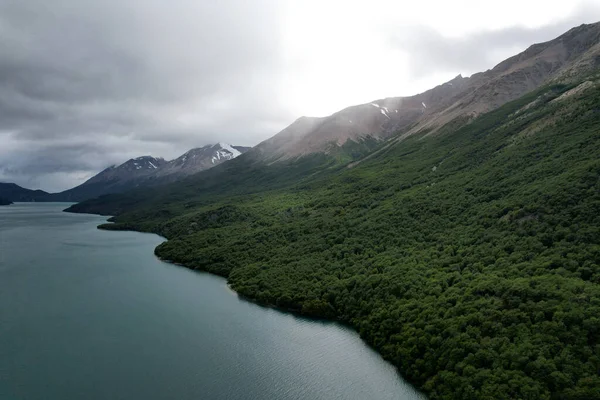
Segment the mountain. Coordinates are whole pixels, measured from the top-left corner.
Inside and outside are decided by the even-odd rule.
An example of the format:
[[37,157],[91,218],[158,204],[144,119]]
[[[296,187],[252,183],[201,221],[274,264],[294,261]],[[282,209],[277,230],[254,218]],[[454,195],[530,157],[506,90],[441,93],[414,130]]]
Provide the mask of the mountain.
[[369,138],[382,141],[392,136],[401,139],[413,134],[423,132],[434,133],[451,122],[460,125],[470,122],[477,116],[495,109],[509,101],[516,99],[536,88],[555,79],[565,79],[597,68],[600,63],[600,23],[575,27],[554,40],[533,45],[523,52],[502,62],[490,70],[467,77],[458,76],[452,80],[415,96],[386,98],[347,108],[324,118],[302,117],[278,134],[255,147],[251,152],[257,157],[269,162],[296,157],[316,152],[328,153],[350,140],[356,142]]
[[167,177],[179,179],[213,167],[225,161],[231,160],[248,151],[251,147],[233,146],[223,143],[219,143],[214,145],[209,145],[199,148],[195,148],[190,150],[178,158],[168,162],[165,166],[156,171],[156,177],[160,178]]
[[41,190],[32,190],[21,187],[13,183],[4,183],[0,182],[0,197],[12,202],[29,202],[44,201],[49,194]]
[[77,187],[52,195],[48,198],[54,201],[80,201],[112,193],[118,193],[140,187],[157,185],[182,179],[188,176],[213,167],[234,158],[247,151],[249,147],[237,146],[231,146],[224,143],[220,143],[190,150],[178,158],[168,162],[161,158],[146,156],[131,159],[120,165],[109,167]]
[[[361,337],[398,368],[402,375],[434,399],[600,399],[600,250],[600,92],[599,23],[574,28],[556,40],[535,46],[487,71],[468,78],[459,77],[420,95],[351,107],[326,118],[301,118],[277,135],[235,159],[177,182],[93,199],[70,207],[68,211],[115,215],[102,229],[156,232],[168,239],[155,249],[156,256],[185,266],[225,276],[230,286],[247,299],[305,315],[339,320],[355,328]],[[361,125],[362,129],[344,129],[351,124]]]
[[49,198],[55,201],[80,201],[110,193],[116,193],[128,190],[138,186],[143,182],[151,178],[159,168],[163,167],[167,163],[164,159],[147,156],[143,156],[137,158],[131,159],[120,165],[108,167],[82,184],[78,186],[56,194],[52,194]]
[[131,159],[118,166],[111,166],[101,172],[88,180],[83,184],[104,184],[114,182],[124,182],[150,176],[168,163],[162,158],[157,158],[149,156],[143,156],[133,159]]
[[3,198],[0,197],[0,206],[10,205],[14,203],[13,202],[7,199]]
[[[178,198],[194,196],[197,191],[223,196],[254,192],[289,185],[307,177],[323,177],[346,167],[353,167],[364,159],[386,151],[388,147],[413,135],[432,135],[455,130],[467,125],[482,115],[545,84],[556,83],[571,84],[600,67],[600,22],[574,28],[554,40],[530,46],[527,50],[502,62],[490,70],[466,78],[459,75],[453,79],[415,96],[388,98],[346,108],[327,117],[302,117],[280,132],[249,150],[233,162],[213,168],[183,185],[170,186],[159,192],[138,192],[124,198],[105,199],[100,202],[90,202],[82,205],[81,209],[88,208],[104,214],[115,214],[111,201],[120,212],[135,208],[157,195],[166,203]],[[133,196],[139,196],[138,201],[132,201]]]

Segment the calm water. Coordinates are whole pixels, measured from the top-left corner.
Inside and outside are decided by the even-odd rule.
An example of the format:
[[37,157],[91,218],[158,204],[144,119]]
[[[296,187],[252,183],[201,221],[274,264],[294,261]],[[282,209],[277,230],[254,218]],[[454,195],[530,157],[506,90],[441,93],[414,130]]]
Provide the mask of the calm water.
[[244,302],[228,289],[223,279],[161,262],[153,256],[153,248],[163,240],[155,235],[127,232],[108,232],[95,229],[103,217],[62,213],[65,204],[17,204],[0,208],[0,399],[144,399],[422,399],[420,395],[402,381],[394,369],[364,344],[354,332],[337,324],[308,320]]

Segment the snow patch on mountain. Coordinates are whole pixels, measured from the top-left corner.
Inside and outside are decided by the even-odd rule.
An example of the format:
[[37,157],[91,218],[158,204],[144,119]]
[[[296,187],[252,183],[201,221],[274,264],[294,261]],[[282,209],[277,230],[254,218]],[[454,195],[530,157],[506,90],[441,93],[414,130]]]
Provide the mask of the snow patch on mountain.
[[235,158],[242,154],[241,152],[230,145],[225,143],[220,142],[219,145],[222,148],[228,151],[232,154],[232,158]]

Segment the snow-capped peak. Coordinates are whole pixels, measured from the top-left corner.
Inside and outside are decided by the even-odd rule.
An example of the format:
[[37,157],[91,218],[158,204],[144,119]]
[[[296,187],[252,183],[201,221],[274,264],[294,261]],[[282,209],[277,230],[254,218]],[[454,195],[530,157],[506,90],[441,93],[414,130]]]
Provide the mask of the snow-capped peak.
[[222,149],[229,151],[231,154],[232,152],[232,157],[230,158],[235,158],[240,155],[241,155],[241,152],[234,148],[230,145],[225,143],[220,142],[219,145]]

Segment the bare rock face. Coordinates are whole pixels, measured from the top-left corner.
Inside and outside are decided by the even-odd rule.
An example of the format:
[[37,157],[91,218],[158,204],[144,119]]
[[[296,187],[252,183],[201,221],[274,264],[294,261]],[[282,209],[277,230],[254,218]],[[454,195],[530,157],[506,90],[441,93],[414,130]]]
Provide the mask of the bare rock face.
[[530,46],[527,50],[502,62],[490,70],[475,74],[467,78],[459,75],[454,79],[418,95],[407,97],[397,97],[377,100],[370,103],[349,107],[327,117],[321,118],[302,117],[281,132],[252,149],[251,154],[258,158],[269,162],[288,159],[316,152],[327,152],[331,145],[342,145],[348,140],[356,141],[366,137],[383,140],[398,134],[400,138],[420,132],[434,134],[444,125],[459,118],[466,123],[476,116],[497,108],[551,81],[562,81],[600,67],[600,23],[575,27],[554,40]]

